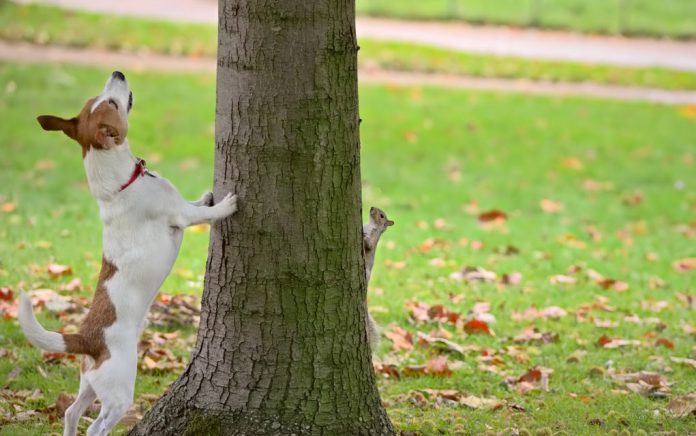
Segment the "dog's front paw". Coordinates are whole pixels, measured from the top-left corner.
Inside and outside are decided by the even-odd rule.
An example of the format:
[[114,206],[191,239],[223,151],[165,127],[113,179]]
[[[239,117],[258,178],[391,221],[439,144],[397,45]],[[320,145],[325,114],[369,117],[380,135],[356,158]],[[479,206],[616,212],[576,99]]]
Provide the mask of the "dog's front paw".
[[237,195],[233,195],[232,193],[228,193],[216,206],[221,208],[224,212],[224,216],[229,216],[233,214],[237,211]]

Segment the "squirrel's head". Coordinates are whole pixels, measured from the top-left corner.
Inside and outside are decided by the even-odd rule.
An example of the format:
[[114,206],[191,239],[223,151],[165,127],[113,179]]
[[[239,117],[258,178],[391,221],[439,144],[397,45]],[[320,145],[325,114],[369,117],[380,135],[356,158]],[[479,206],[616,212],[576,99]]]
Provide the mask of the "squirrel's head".
[[394,221],[389,220],[384,212],[380,209],[375,207],[370,207],[370,217],[371,221],[375,223],[379,228],[385,229],[390,226],[394,225]]

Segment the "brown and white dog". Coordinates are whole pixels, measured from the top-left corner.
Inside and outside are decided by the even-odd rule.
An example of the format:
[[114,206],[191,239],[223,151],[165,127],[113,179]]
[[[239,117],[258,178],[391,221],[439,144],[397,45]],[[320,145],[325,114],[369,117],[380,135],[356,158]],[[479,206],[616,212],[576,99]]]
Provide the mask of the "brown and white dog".
[[88,100],[77,117],[66,119],[53,116],[39,116],[38,120],[43,129],[61,131],[80,144],[89,187],[99,206],[103,229],[103,251],[102,266],[92,305],[77,334],[62,334],[45,330],[35,319],[30,298],[26,293],[21,295],[19,322],[27,338],[36,346],[49,351],[83,354],[79,393],[76,400],[66,412],[64,435],[75,435],[79,418],[97,397],[102,404],[99,416],[88,430],[87,435],[106,435],[122,418],[132,403],[137,369],[137,347],[149,308],[177,257],[185,227],[231,216],[237,209],[236,196],[229,194],[214,206],[212,193],[207,193],[197,202],[186,202],[173,185],[163,178],[146,170],[143,162],[130,153],[126,137],[128,126],[128,115],[132,105],[132,95],[124,75],[117,71],[110,76],[102,93]]

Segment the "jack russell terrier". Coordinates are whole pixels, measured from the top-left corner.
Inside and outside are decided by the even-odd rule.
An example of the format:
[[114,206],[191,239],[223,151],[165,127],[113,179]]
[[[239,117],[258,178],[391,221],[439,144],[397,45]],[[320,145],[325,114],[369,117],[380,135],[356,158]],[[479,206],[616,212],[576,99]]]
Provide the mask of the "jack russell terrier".
[[123,417],[133,402],[137,365],[137,348],[150,306],[173,265],[178,254],[185,227],[222,219],[236,213],[238,198],[230,193],[213,206],[213,195],[209,192],[196,202],[187,203],[171,183],[146,169],[144,161],[138,159],[130,152],[127,139],[128,117],[133,101],[126,77],[117,70],[108,79],[102,94],[88,100],[77,117],[66,119],[53,116],[39,116],[38,120],[43,129],[63,132],[81,145],[84,165],[90,190],[98,203],[103,224],[103,249],[102,266],[91,308],[84,319],[77,334],[62,334],[45,330],[35,318],[30,297],[23,292],[20,303],[19,322],[29,342],[47,351],[83,354],[79,392],[75,402],[66,410],[64,436],[76,435],[78,420],[96,398],[101,402],[101,413],[87,431],[87,435],[106,435]]

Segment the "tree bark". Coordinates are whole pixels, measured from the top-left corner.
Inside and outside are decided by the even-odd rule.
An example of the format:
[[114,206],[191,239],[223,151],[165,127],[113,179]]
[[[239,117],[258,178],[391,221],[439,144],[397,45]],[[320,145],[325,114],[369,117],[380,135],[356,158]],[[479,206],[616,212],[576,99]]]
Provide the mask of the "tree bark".
[[219,0],[219,21],[216,122],[215,199],[230,191],[239,194],[239,210],[234,216],[212,226],[198,340],[187,369],[130,435],[190,434],[261,435],[313,434],[322,435],[394,434],[394,430],[381,403],[375,382],[365,327],[365,274],[362,253],[361,191],[357,72],[357,46],[354,23],[354,1],[297,1]]

